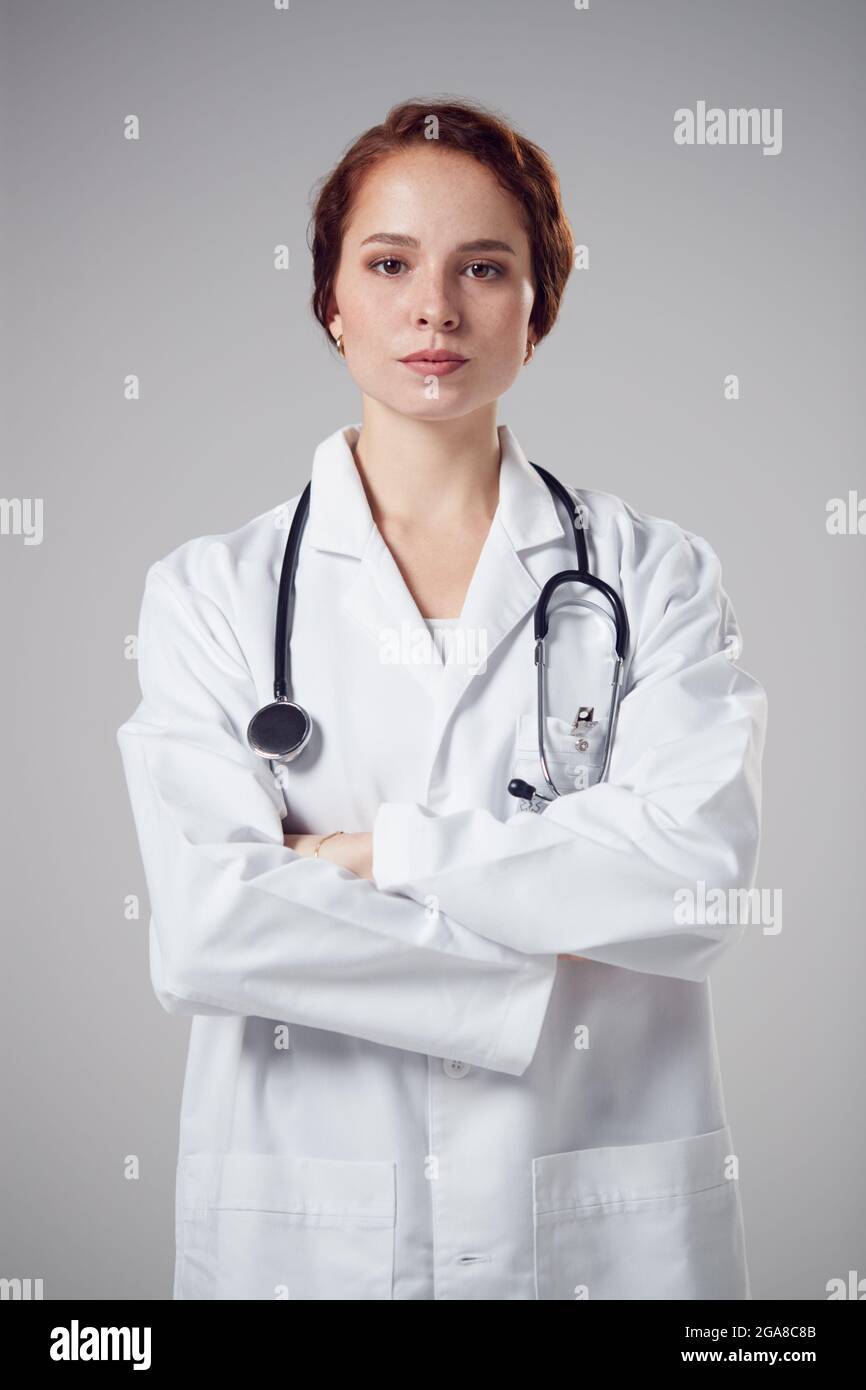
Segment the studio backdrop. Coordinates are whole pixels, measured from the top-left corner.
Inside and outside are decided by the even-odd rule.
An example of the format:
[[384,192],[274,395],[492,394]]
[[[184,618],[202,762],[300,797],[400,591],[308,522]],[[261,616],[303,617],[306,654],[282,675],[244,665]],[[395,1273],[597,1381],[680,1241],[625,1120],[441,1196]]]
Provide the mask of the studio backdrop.
[[705,538],[715,550],[744,640],[739,660],[769,695],[760,852],[751,920],[711,977],[726,1109],[735,1135],[753,1298],[819,1300],[865,1276],[862,860],[865,678],[862,632],[866,505],[863,453],[865,6],[852,0],[764,0],[556,3],[244,3],[9,0],[2,14],[3,388],[0,579],[3,643],[2,719],[3,1117],[0,1277],[45,1298],[171,1298],[178,1115],[191,1019],[161,1010],[148,973],[148,895],[115,733],[138,703],[137,622],[147,568],[192,537],[225,534],[296,496],[309,479],[315,446],[358,416],[358,392],[312,316],[308,230],[315,187],[350,142],[403,99],[466,98],[487,104],[545,149],[556,167],[578,250],[556,324],[499,408],[531,458],[574,487],[601,490]]

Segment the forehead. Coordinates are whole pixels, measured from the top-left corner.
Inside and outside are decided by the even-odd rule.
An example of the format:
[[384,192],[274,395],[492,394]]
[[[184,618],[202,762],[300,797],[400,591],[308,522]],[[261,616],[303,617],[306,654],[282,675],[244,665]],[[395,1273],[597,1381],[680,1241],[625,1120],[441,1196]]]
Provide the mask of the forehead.
[[[413,234],[423,243],[425,229],[435,225],[454,228],[455,219],[460,219],[462,230],[490,236],[506,230],[516,236],[522,227],[519,204],[513,195],[501,185],[493,173],[472,156],[431,142],[384,156],[367,172],[355,199],[347,227],[362,238],[377,230]],[[380,220],[387,214],[408,224],[392,226]],[[423,216],[423,226],[407,225]]]

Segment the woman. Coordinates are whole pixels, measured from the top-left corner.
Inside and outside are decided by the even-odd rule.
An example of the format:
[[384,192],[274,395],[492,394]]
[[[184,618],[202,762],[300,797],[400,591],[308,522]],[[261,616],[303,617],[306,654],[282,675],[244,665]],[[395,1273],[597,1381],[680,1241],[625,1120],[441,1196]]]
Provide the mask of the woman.
[[[553,325],[574,252],[554,170],[541,150],[479,106],[401,104],[349,149],[320,190],[315,210],[314,309],[362,394],[362,421],[330,434],[314,452],[310,506],[296,573],[291,635],[291,697],[312,714],[313,737],[294,761],[272,765],[248,744],[250,716],[273,698],[275,608],[287,531],[300,497],[228,534],[191,539],[149,568],[139,627],[141,705],[118,732],[149,890],[152,984],[167,1011],[193,1015],[177,1173],[176,1298],[417,1299],[750,1298],[736,1165],[718,1070],[708,978],[709,966],[743,933],[733,917],[702,912],[706,894],[751,886],[759,845],[759,779],[767,710],[764,689],[732,661],[740,636],[711,546],[675,523],[639,513],[610,493],[577,489],[593,571],[622,595],[631,633],[608,775],[602,769],[613,663],[610,628],[591,589],[566,583],[552,599],[544,674],[547,783],[537,750],[533,616],[545,580],[576,565],[574,522],[496,415],[497,403]],[[540,790],[537,815],[507,790],[514,778]],[[546,466],[577,487],[570,446]]]

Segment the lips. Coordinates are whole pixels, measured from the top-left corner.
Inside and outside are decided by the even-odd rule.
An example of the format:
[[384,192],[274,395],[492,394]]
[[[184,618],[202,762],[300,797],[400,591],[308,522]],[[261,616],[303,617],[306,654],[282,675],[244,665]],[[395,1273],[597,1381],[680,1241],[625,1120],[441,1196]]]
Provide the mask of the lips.
[[412,359],[400,359],[400,365],[404,365],[407,371],[423,378],[431,377],[443,377],[450,376],[462,370],[469,360],[452,355],[447,357],[443,360],[415,355]]
[[403,357],[399,360],[406,363],[413,362],[428,362],[435,363],[454,362],[459,363],[469,360],[460,354],[446,350],[436,349],[421,350]]

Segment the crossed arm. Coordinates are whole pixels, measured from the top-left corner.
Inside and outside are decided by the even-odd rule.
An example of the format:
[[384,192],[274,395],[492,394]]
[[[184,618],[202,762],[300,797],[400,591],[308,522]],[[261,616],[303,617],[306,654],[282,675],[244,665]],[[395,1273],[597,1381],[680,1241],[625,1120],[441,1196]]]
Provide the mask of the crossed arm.
[[[542,816],[513,815],[505,822],[481,806],[437,814],[419,803],[381,802],[370,831],[324,840],[316,867],[310,862],[320,835],[287,835],[276,786],[246,742],[245,729],[259,695],[238,637],[218,603],[190,576],[161,561],[149,570],[139,623],[140,705],[118,731],[151,903],[149,937],[152,978],[158,999],[169,1012],[249,1015],[295,1022],[433,1056],[454,1057],[520,1077],[532,1060],[564,945],[581,945],[581,959],[688,980],[704,980],[711,965],[742,933],[736,924],[675,915],[676,893],[698,881],[723,890],[752,883],[759,842],[760,766],[766,723],[766,695],[759,683],[732,663],[728,643],[739,635],[713,550],[700,538],[684,535],[667,549],[646,545],[640,563],[650,571],[636,627],[634,655],[621,708],[609,782],[559,797]],[[433,896],[439,912],[422,912]]]
[[[342,867],[346,868],[360,878],[374,881],[372,867],[372,832],[343,832],[327,839],[320,847],[319,858],[326,858]],[[323,838],[319,835],[298,833],[284,835],[284,843],[286,847],[302,855],[312,857],[317,843]],[[581,955],[559,954],[558,959],[584,959]]]

